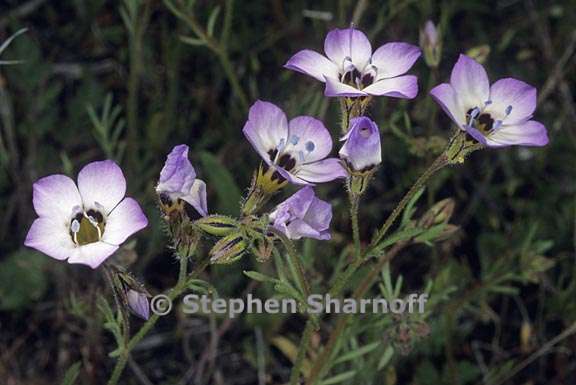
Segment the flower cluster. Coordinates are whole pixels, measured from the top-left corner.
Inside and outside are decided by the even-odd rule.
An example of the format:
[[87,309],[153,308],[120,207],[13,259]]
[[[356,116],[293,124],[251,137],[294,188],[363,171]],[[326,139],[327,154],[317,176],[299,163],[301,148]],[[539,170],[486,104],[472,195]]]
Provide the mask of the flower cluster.
[[[159,204],[173,240],[176,253],[182,258],[189,258],[202,235],[217,238],[210,254],[211,263],[230,263],[250,251],[262,261],[270,256],[276,238],[299,239],[303,237],[330,240],[331,204],[316,197],[315,184],[346,179],[349,192],[356,203],[382,161],[380,130],[377,124],[364,114],[369,100],[377,96],[412,99],[418,94],[417,77],[407,73],[421,55],[420,48],[404,42],[388,42],[374,51],[366,35],[354,28],[329,31],[324,43],[324,55],[311,50],[300,51],[289,59],[284,67],[310,76],[325,83],[325,96],[340,97],[344,124],[338,157],[331,157],[333,142],[331,134],[322,121],[312,116],[298,116],[289,120],[281,108],[269,102],[256,101],[251,107],[242,133],[262,159],[242,208],[242,215],[239,219],[208,213],[206,184],[198,178],[189,158],[189,146],[176,145],[167,157],[156,187]],[[138,203],[125,195],[126,181],[120,167],[111,160],[89,163],[79,172],[77,183],[66,175],[52,175],[39,179],[33,186],[33,205],[38,216],[29,231],[24,244],[59,260],[88,265],[95,269],[110,257],[129,236],[147,226],[148,221]],[[511,145],[543,146],[548,142],[546,127],[532,118],[536,105],[536,89],[521,81],[510,78],[501,79],[490,85],[486,72],[480,64],[461,54],[452,71],[449,82],[434,87],[429,93],[461,131],[460,139],[468,135],[479,144],[471,147],[499,147]],[[117,288],[132,312],[145,319],[149,317],[148,292],[126,273],[120,271],[121,283]],[[433,68],[440,63],[441,36],[430,21],[421,32],[420,42],[426,63]],[[298,186],[299,190],[269,211],[259,215],[272,195],[290,184]]]

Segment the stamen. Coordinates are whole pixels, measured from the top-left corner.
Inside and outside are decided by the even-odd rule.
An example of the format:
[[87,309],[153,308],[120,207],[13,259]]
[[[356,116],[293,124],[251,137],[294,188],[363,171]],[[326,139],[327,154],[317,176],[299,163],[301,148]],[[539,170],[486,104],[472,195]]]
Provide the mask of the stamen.
[[485,106],[487,106],[493,103],[492,102],[491,100],[487,100],[485,103]]
[[505,111],[506,115],[506,116],[510,115],[510,114],[512,111],[513,107],[510,105],[508,106],[507,107]]
[[503,121],[501,120],[496,120],[494,124],[493,125],[492,130],[497,130],[502,125]]
[[75,233],[79,232],[80,228],[80,223],[75,219],[74,219],[71,224],[71,226],[70,228],[73,233]]
[[300,139],[298,136],[294,135],[292,135],[290,139],[290,143],[293,145],[297,145]]
[[285,140],[286,139],[282,138],[279,143],[277,147],[277,149],[280,153],[283,150],[286,144]]
[[304,163],[304,159],[305,159],[303,151],[300,151],[298,152],[300,163]]

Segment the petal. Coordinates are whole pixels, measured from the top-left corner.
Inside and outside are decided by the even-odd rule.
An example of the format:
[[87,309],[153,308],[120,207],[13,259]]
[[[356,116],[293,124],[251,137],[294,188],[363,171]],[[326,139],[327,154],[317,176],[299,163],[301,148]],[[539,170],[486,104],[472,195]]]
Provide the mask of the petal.
[[291,153],[299,163],[310,163],[325,158],[330,152],[332,148],[332,139],[328,130],[320,120],[307,116],[299,116],[289,121],[289,135],[287,145],[283,151]]
[[410,69],[421,54],[421,50],[416,46],[407,43],[397,42],[392,42],[379,47],[372,56],[372,64],[377,67],[377,79],[396,77],[405,73]]
[[[491,114],[494,118],[505,120],[505,124],[516,124],[520,122],[525,121],[531,117],[536,107],[537,95],[537,89],[526,83],[512,78],[505,78],[497,81],[491,86],[490,93],[490,99],[492,102],[485,111]],[[509,114],[506,117],[506,110],[512,107]]]
[[504,125],[487,137],[487,145],[491,147],[496,147],[512,145],[537,146],[545,146],[549,141],[546,128],[542,123],[531,120],[515,125]]
[[114,210],[109,215],[107,219],[102,241],[114,245],[119,245],[125,241],[129,236],[147,226],[148,221],[139,204],[134,199],[127,197],[118,204]]
[[110,160],[91,162],[83,168],[78,175],[78,186],[85,208],[93,208],[97,204],[102,206],[108,215],[122,199],[125,195],[126,189],[126,181],[120,167],[114,162]]
[[340,82],[335,78],[326,77],[325,79],[326,81],[325,96],[331,97],[344,96],[350,97],[365,96],[367,95],[366,92],[361,91],[353,87]]
[[362,90],[370,95],[412,99],[418,94],[418,88],[417,77],[413,75],[404,75],[406,76],[401,76],[379,80],[367,87]]
[[59,220],[69,220],[72,215],[74,210],[82,206],[82,200],[77,187],[73,180],[67,176],[63,175],[51,175],[40,179],[33,184],[33,205],[36,212],[40,217],[46,217]]
[[466,124],[465,118],[466,112],[462,110],[458,102],[456,93],[451,85],[447,83],[443,83],[433,88],[430,93],[433,98],[458,126],[461,128]]
[[207,205],[207,200],[206,185],[204,181],[196,179],[193,184],[189,194],[179,197],[183,200],[187,202],[202,216],[206,216],[208,212]]
[[318,162],[306,164],[300,167],[300,168],[295,174],[296,177],[308,183],[321,183],[331,181],[338,178],[346,178],[348,175],[346,171],[343,167],[340,160],[336,158],[328,158]]
[[489,81],[486,72],[482,66],[474,60],[464,55],[460,55],[458,60],[453,69],[451,75],[450,82],[461,103],[465,111],[471,108],[484,106],[485,102],[489,100],[490,94]]
[[364,117],[351,119],[351,128],[348,132],[346,142],[339,152],[340,157],[347,160],[355,170],[360,171],[368,167],[375,166],[381,163],[381,146],[379,129],[375,123],[368,118]]
[[284,66],[285,68],[306,74],[313,77],[322,82],[325,82],[325,77],[331,77],[338,78],[339,74],[338,67],[332,62],[321,54],[311,50],[303,50],[293,55]]
[[268,151],[276,149],[282,143],[286,143],[288,132],[288,125],[286,116],[282,110],[272,103],[261,101],[257,101],[251,107],[249,113],[249,118],[244,127],[243,132],[254,148],[267,163],[271,163],[270,157]]
[[46,218],[37,218],[33,223],[24,242],[25,246],[33,248],[53,258],[60,260],[64,260],[71,256],[75,246],[69,234],[66,224],[56,221],[52,218],[44,217]]
[[345,58],[350,58],[355,67],[361,72],[369,61],[372,54],[372,49],[369,40],[363,32],[353,28],[346,29],[335,29],[329,32],[325,40],[324,49],[327,56],[341,69]]
[[96,268],[110,256],[120,247],[102,242],[95,242],[75,248],[72,254],[68,260],[68,263],[75,264],[84,264],[89,266],[94,269]]
[[332,219],[332,208],[331,204],[320,199],[315,196],[310,206],[304,218],[303,218],[305,222],[309,224],[315,229],[319,231],[324,231],[329,229],[330,223]]
[[188,158],[189,147],[183,144],[175,146],[168,156],[160,174],[159,182],[156,188],[156,191],[161,192],[168,192],[168,193],[189,191],[196,177],[196,173]]
[[293,221],[288,225],[286,227],[286,234],[289,239],[296,240],[300,239],[303,237],[317,239],[323,239],[321,233],[316,229],[311,226],[303,220],[298,219]]

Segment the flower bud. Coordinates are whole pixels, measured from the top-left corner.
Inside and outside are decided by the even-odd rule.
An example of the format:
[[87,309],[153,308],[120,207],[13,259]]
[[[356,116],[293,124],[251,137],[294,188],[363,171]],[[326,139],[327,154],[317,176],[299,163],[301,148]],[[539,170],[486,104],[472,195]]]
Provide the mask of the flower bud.
[[150,305],[149,304],[148,297],[145,293],[139,292],[135,290],[130,289],[126,294],[128,306],[133,313],[144,320],[148,320],[149,318]]
[[418,222],[418,226],[422,228],[426,228],[443,223],[447,223],[450,219],[453,213],[455,207],[455,203],[452,198],[448,198],[440,201],[436,203],[422,216]]
[[424,57],[426,64],[430,67],[437,67],[441,59],[442,44],[439,31],[431,20],[428,20],[425,25],[420,31],[420,45],[424,53]]
[[231,263],[239,259],[245,252],[248,246],[242,233],[238,232],[235,232],[220,239],[213,247],[210,251],[210,262],[214,264],[224,264]]
[[351,119],[351,128],[345,136],[341,139],[346,141],[339,152],[340,158],[344,160],[351,174],[360,173],[365,173],[373,170],[376,166],[380,164],[382,160],[381,153],[380,135],[378,127],[373,121],[365,117]]
[[221,215],[213,215],[205,217],[199,219],[194,222],[194,225],[204,232],[211,235],[220,237],[228,235],[237,230],[238,226],[238,222],[233,218]]
[[256,257],[259,262],[266,262],[271,257],[274,246],[274,241],[269,237],[264,235],[253,240],[253,245],[251,248],[253,253]]

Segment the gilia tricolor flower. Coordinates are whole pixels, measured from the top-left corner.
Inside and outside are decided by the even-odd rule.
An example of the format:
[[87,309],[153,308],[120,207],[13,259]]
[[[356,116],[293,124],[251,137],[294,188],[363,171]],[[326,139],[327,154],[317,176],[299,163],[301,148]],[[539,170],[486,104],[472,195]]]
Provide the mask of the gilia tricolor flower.
[[500,79],[490,86],[486,72],[480,64],[465,55],[461,55],[451,73],[450,83],[443,83],[431,90],[431,94],[441,107],[460,128],[466,131],[479,142],[490,147],[498,147],[512,145],[543,146],[549,142],[545,126],[537,121],[530,120],[536,107],[537,93],[535,88],[521,81],[510,78]]
[[156,191],[159,195],[163,210],[168,213],[175,208],[178,208],[182,200],[188,203],[202,216],[207,216],[207,211],[206,184],[201,180],[196,178],[196,173],[188,158],[189,147],[183,144],[175,146],[168,156],[164,166],[160,174],[160,178],[156,188]]
[[325,39],[324,50],[326,57],[312,50],[303,50],[297,53],[285,64],[286,68],[306,74],[326,83],[325,96],[340,96],[351,97],[370,96],[385,96],[401,98],[414,98],[418,93],[417,77],[412,75],[404,75],[412,66],[420,55],[420,49],[413,45],[400,42],[387,43],[380,47],[373,53],[371,45],[364,33],[354,28],[336,29],[329,32]]
[[381,154],[381,146],[379,129],[375,122],[366,117],[352,118],[350,124],[351,127],[347,134],[342,138],[345,142],[339,153],[340,157],[344,160],[351,173],[358,172],[365,172],[371,170],[381,163],[382,159]]
[[328,241],[331,237],[329,230],[330,223],[332,218],[332,209],[330,204],[317,198],[312,187],[306,186],[278,205],[274,211],[269,216],[273,227],[283,233],[289,238],[295,240],[305,237]]
[[282,186],[287,181],[294,184],[305,185],[324,182],[346,177],[346,172],[337,158],[326,158],[332,149],[332,139],[327,129],[320,120],[306,116],[300,116],[288,121],[283,111],[275,105],[268,102],[258,101],[250,108],[249,118],[243,129],[243,133],[266,163],[264,173],[270,173],[269,184],[276,184],[276,186],[264,186],[265,191],[272,192]]
[[78,185],[66,175],[52,175],[39,179],[33,186],[33,204],[38,217],[31,226],[25,241],[25,245],[36,249],[58,260],[66,260],[70,263],[85,264],[93,268],[97,267],[118,249],[129,236],[147,226],[148,221],[137,202],[133,198],[125,197],[126,185],[125,177],[118,165],[111,160],[89,163],[78,173]]

